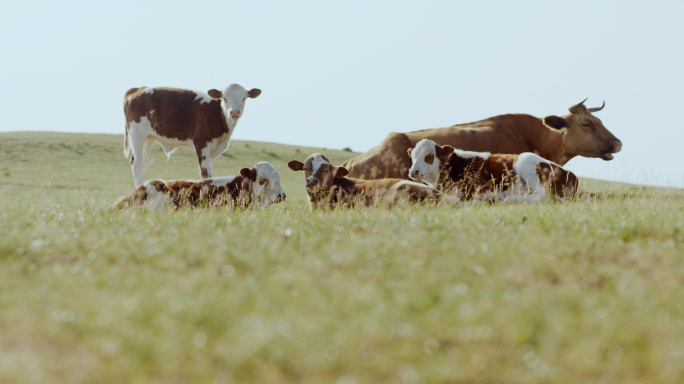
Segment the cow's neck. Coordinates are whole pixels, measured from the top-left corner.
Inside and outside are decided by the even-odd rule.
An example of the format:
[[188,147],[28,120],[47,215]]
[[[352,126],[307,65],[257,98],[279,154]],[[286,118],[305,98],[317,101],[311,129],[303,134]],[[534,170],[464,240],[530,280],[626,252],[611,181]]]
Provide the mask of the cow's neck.
[[540,156],[559,165],[563,165],[576,156],[576,154],[572,154],[567,151],[564,144],[567,131],[565,129],[559,130],[553,129],[545,126],[539,118],[539,123],[532,127],[523,127],[527,130],[525,137],[531,142],[535,152]]
[[236,119],[227,117],[226,120],[227,125],[230,132],[233,132],[234,129],[239,119],[240,118]]
[[349,194],[354,194],[357,190],[357,185],[353,181],[346,177],[339,177],[334,179],[334,185],[337,190]]

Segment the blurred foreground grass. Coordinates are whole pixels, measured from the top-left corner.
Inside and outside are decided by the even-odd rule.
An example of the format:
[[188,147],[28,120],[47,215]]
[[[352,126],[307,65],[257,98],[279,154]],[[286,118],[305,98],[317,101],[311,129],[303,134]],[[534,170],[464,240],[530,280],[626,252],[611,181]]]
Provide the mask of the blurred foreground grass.
[[[0,135],[0,167],[7,170],[0,181],[0,382],[223,383],[238,382],[347,383],[659,383],[684,381],[684,191],[613,184],[582,179],[580,198],[575,202],[531,205],[489,205],[458,207],[408,207],[309,212],[300,175],[283,166],[294,157],[302,160],[314,149],[235,141],[217,164],[217,175],[235,174],[240,167],[268,159],[280,170],[289,201],[261,211],[108,212],[105,207],[132,188],[131,170],[120,152],[122,136],[14,133]],[[146,178],[198,178],[193,152],[181,149],[167,162],[159,149],[154,154]],[[327,150],[336,163],[354,154]]]

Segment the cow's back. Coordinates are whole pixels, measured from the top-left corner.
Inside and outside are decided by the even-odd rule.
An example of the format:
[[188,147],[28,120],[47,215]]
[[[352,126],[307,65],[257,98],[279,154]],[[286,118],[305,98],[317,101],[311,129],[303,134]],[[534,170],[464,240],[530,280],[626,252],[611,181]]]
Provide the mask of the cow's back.
[[540,129],[545,129],[539,118],[525,114],[505,114],[474,122],[441,128],[437,128],[414,131],[406,133],[413,146],[422,139],[429,139],[442,146],[447,145],[463,150],[470,151],[511,154],[517,154],[534,150],[529,136],[533,135]]
[[219,100],[214,100],[205,95],[200,95],[195,91],[173,88],[142,88],[133,88],[126,92],[124,99],[124,112],[128,122],[140,122],[145,116],[149,121],[156,134],[164,137],[182,141],[189,140],[205,142],[221,136],[229,130]]

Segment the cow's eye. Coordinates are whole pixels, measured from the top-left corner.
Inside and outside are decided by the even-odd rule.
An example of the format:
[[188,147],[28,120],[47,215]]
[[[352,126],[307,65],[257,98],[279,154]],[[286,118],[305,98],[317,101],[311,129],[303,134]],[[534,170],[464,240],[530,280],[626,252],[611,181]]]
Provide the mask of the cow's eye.
[[268,180],[264,179],[260,179],[262,180],[259,180],[259,184],[263,186],[263,185],[267,185],[268,184]]
[[425,162],[428,164],[433,164],[434,160],[434,154],[430,154],[425,157]]
[[583,123],[582,126],[587,128],[591,128],[591,124],[589,123]]

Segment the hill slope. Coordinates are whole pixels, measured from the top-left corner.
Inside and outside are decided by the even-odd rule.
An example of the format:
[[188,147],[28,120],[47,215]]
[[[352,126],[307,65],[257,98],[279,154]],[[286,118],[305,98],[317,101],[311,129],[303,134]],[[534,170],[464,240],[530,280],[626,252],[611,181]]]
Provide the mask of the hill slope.
[[[54,132],[6,132],[0,134],[0,184],[23,186],[35,186],[61,188],[81,188],[110,191],[117,195],[123,194],[134,188],[132,172],[128,160],[123,155],[123,135],[58,133]],[[231,141],[229,149],[215,161],[213,175],[218,176],[237,175],[242,167],[252,168],[258,161],[267,161],[273,164],[281,175],[281,182],[287,194],[296,198],[305,196],[303,176],[290,170],[286,163],[294,159],[303,160],[312,153],[319,152],[326,154],[336,165],[356,154],[352,152],[319,148],[311,148],[261,142]],[[154,144],[145,172],[145,180],[157,178],[165,180],[180,179],[200,179],[196,155],[192,150],[183,148],[177,150],[167,159],[160,145]]]
[[[684,191],[581,180],[582,195],[572,202],[535,204],[382,207],[310,212],[305,199],[302,175],[288,170],[285,163],[320,149],[234,141],[227,154],[216,161],[217,174],[235,174],[239,168],[266,159],[280,170],[289,201],[263,210],[183,210],[151,213],[128,210],[113,213],[105,207],[133,187],[132,173],[121,152],[123,136],[44,133],[0,133],[0,382],[17,383],[279,382],[284,383],[578,383],[583,382],[665,383],[684,382]],[[168,162],[157,146],[147,171],[148,178],[197,178],[198,172],[193,152],[180,149]],[[335,163],[353,154],[326,150]]]

